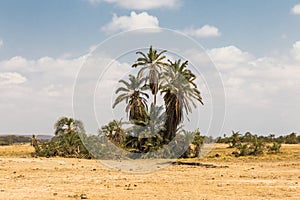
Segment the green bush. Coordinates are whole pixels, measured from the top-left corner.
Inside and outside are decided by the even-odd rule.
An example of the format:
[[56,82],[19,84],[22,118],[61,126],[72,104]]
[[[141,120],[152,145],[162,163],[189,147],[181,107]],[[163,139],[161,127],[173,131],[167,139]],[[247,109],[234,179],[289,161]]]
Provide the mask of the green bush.
[[55,136],[48,142],[41,142],[40,144],[36,143],[34,146],[35,150],[34,156],[50,157],[57,156],[65,157],[86,158],[90,158],[91,156],[90,154],[83,144],[79,135],[80,133],[83,139],[87,138],[81,121],[72,119],[73,118],[61,117],[55,124]]
[[280,152],[281,144],[276,142],[274,142],[272,146],[268,146],[267,149],[268,147],[268,152],[274,154],[279,153]]
[[263,154],[265,151],[266,150],[264,141],[262,139],[255,136],[251,142],[243,143],[240,142],[235,146],[237,150],[232,153],[237,157],[240,156],[243,156],[254,155],[254,156]]

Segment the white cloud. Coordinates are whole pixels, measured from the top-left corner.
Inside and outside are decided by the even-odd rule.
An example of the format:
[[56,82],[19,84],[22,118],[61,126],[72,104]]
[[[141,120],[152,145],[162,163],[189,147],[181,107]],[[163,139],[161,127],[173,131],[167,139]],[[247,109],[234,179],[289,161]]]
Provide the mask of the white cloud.
[[[300,41],[294,44],[289,54],[280,56],[266,57],[257,57],[234,46],[230,46],[211,49],[207,51],[211,58],[218,66],[223,79],[226,93],[227,111],[225,130],[238,129],[242,132],[247,130],[252,131],[275,131],[285,133],[289,130],[296,131],[300,129],[298,117],[300,110],[299,102],[300,96],[299,62],[296,58],[300,55]],[[73,59],[60,59],[48,57],[32,60],[21,57],[16,57],[6,60],[0,61],[0,93],[6,98],[0,98],[0,111],[6,115],[0,119],[4,125],[1,131],[22,132],[30,132],[35,131],[39,133],[44,132],[51,133],[53,124],[58,117],[63,115],[72,116],[72,101],[73,85],[78,71],[85,57],[81,57]],[[129,64],[115,62],[103,75],[106,79],[98,80],[98,75],[92,72],[84,74],[81,80],[90,84],[90,95],[83,86],[78,92],[84,104],[95,103],[97,117],[100,121],[109,120],[112,113],[111,108],[111,102],[115,99],[109,94],[113,94],[118,84],[117,80],[127,78],[128,69],[132,69]],[[106,60],[95,60],[90,63],[98,71],[100,66],[107,66],[112,59]],[[87,129],[93,127],[91,118],[95,116],[82,117]],[[96,81],[100,81],[97,90],[91,86]],[[205,102],[209,101],[209,96],[202,90]],[[121,104],[117,109],[124,115],[124,108]],[[200,60],[202,55],[196,54],[194,60]],[[199,66],[201,72],[201,65],[193,62],[194,66]],[[118,112],[112,114],[118,117]],[[96,79],[89,77],[95,75]],[[189,60],[189,56],[184,56]]]
[[217,37],[221,35],[221,34],[218,28],[214,26],[208,25],[204,25],[203,27],[199,28],[191,28],[183,30],[184,33],[191,36],[198,37]]
[[149,15],[147,12],[143,12],[138,14],[134,12],[131,12],[130,16],[118,16],[114,14],[111,22],[101,28],[102,31],[108,32],[112,32],[125,31],[137,29],[148,28],[159,28],[159,21],[157,17]]
[[291,13],[296,15],[300,15],[300,4],[295,5],[291,10]]
[[[72,102],[74,85],[79,69],[86,60],[86,56],[70,59],[66,59],[47,57],[31,60],[18,56],[9,59],[0,61],[0,93],[5,98],[0,98],[0,112],[5,113],[5,117],[0,118],[1,122],[6,125],[2,127],[1,132],[30,133],[34,132],[39,133],[51,133],[54,122],[61,116],[73,116]],[[112,89],[119,79],[127,77],[128,69],[131,69],[130,65],[117,62],[111,63],[112,59],[105,59],[101,58],[88,63],[93,68],[91,72],[81,74],[82,80],[89,85],[89,91],[84,87],[79,92],[85,104],[88,104],[86,99],[90,100],[94,99],[94,89],[100,75],[99,72],[104,69],[98,67],[110,64],[110,68],[105,71],[109,74],[109,79],[101,80],[101,91],[97,93],[101,107],[103,98],[107,98],[108,106],[105,108],[110,108],[111,96],[103,96],[103,94],[109,94],[113,93]],[[84,118],[79,118],[83,120],[88,130],[96,131],[91,121]],[[109,120],[107,117],[103,116],[105,120]],[[108,115],[112,111],[108,109]],[[93,102],[89,105],[94,105]]]
[[[300,130],[299,117],[300,107],[299,103],[300,95],[300,81],[299,77],[300,71],[299,65],[300,57],[300,41],[294,43],[290,53],[281,56],[276,55],[269,57],[257,57],[234,46],[229,46],[207,50],[207,52],[218,68],[222,77],[226,94],[226,119],[224,130],[230,132],[233,128],[242,132],[249,131],[261,134],[267,134],[271,132],[281,134],[289,133],[289,131],[296,131]],[[193,64],[199,67],[201,72],[201,66],[205,65],[206,59],[203,60],[204,55],[194,54],[193,60],[197,60]],[[207,100],[207,95],[203,98]]]
[[300,61],[300,41],[297,41],[297,42],[293,44],[293,49],[291,51],[292,55],[294,58],[295,59]]
[[3,72],[5,73],[0,73],[0,86],[4,86],[15,85],[20,84],[26,82],[26,77],[25,77],[20,74],[16,72]]
[[132,10],[132,9],[137,10],[147,10],[161,8],[176,8],[180,6],[182,1],[183,0],[86,0],[90,3],[93,4],[97,4],[103,2],[112,3],[110,4],[115,4],[120,7]]
[[240,63],[246,63],[254,58],[252,55],[247,52],[244,52],[238,48],[234,46],[226,46],[228,47],[224,47],[212,49],[207,51],[208,54],[213,60],[220,68],[221,69],[228,69],[238,67]]

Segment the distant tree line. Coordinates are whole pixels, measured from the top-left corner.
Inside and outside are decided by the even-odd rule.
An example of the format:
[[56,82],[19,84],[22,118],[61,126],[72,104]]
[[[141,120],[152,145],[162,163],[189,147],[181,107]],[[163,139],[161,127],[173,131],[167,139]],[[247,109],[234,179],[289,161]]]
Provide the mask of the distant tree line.
[[218,143],[225,143],[229,145],[228,148],[236,148],[234,149],[236,150],[231,153],[237,157],[242,156],[255,155],[253,156],[260,155],[266,153],[273,154],[280,153],[281,144],[299,144],[300,142],[300,136],[299,136],[295,133],[294,132],[288,135],[275,137],[275,135],[271,134],[267,136],[257,136],[256,134],[252,134],[249,132],[247,132],[243,135],[238,132],[235,132],[233,130],[231,136],[218,137],[216,141]]
[[300,142],[300,135],[298,135],[294,132],[284,136],[277,136],[276,138],[275,134],[270,134],[267,136],[258,136],[257,134],[253,134],[249,132],[244,133],[246,134],[241,134],[238,132],[234,132],[233,130],[232,135],[228,136],[225,134],[224,133],[224,137],[218,137],[216,140],[217,143],[225,143],[234,145],[237,141],[244,142],[250,142],[254,139],[252,138],[256,138],[259,140],[267,143],[271,143],[276,142],[282,144],[299,144]]
[[7,145],[11,145],[17,143],[26,143],[31,142],[31,138],[27,136],[10,135],[6,135],[4,136],[0,136],[0,145],[2,146]]

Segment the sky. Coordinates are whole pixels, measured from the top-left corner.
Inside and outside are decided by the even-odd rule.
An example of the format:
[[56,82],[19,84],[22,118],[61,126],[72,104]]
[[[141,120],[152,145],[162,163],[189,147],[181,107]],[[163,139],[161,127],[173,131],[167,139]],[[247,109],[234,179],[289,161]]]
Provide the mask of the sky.
[[[200,0],[153,0],[149,1],[129,0],[54,0],[48,1],[28,0],[24,1],[16,0],[1,0],[0,5],[0,90],[1,94],[0,103],[0,134],[12,133],[19,134],[28,133],[53,134],[53,125],[60,116],[73,116],[73,90],[77,75],[89,52],[102,42],[116,34],[140,28],[164,28],[182,32],[201,44],[216,66],[222,78],[226,99],[226,111],[224,126],[219,134],[229,133],[233,130],[243,132],[249,131],[259,134],[287,134],[291,132],[300,132],[299,104],[300,96],[300,0],[267,0],[263,1],[255,0],[238,1],[234,0],[212,0],[208,1]],[[83,120],[88,131],[95,131],[87,121]],[[117,63],[126,66],[129,63]],[[204,99],[207,92],[203,91]]]

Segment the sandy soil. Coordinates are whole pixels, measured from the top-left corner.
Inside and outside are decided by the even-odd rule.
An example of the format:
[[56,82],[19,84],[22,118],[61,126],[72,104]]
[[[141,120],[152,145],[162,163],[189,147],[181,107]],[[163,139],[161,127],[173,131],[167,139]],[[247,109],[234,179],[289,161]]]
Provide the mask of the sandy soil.
[[[200,162],[213,164],[219,166],[228,166],[228,168],[208,168],[196,166],[170,165],[152,172],[144,173],[125,173],[119,170],[111,169],[107,168],[100,162],[96,160],[86,160],[55,158],[34,158],[17,155],[16,157],[1,156],[0,161],[0,199],[81,199],[80,195],[85,194],[88,199],[201,199],[199,200],[209,199],[300,199],[300,159],[262,159],[259,161],[256,159],[216,158],[199,160]],[[299,152],[294,152],[296,156]]]

